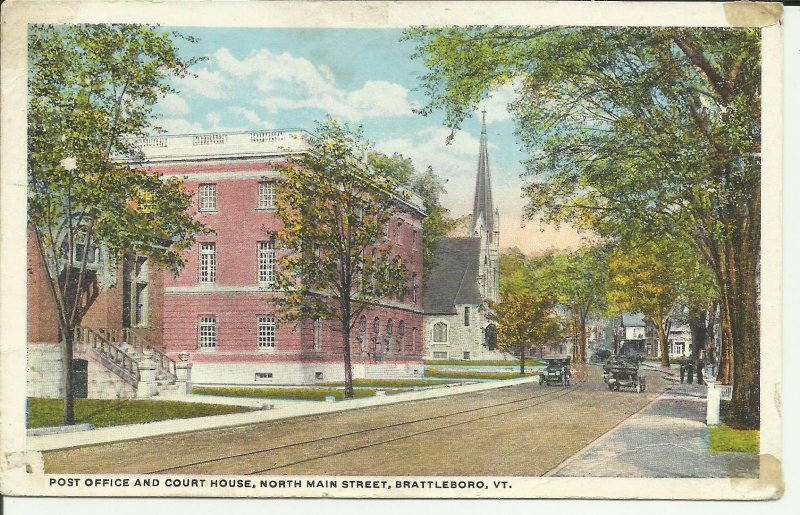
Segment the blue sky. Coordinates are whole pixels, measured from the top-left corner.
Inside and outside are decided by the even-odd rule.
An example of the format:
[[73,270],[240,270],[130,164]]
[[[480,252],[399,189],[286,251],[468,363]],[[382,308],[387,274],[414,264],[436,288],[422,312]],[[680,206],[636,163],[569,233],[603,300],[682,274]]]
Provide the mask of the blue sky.
[[[417,78],[425,71],[422,62],[409,58],[414,49],[414,42],[400,42],[401,30],[373,29],[265,29],[172,27],[177,31],[200,38],[198,43],[179,42],[184,56],[206,56],[207,60],[194,66],[197,77],[173,80],[180,93],[166,98],[158,105],[159,124],[171,134],[275,128],[296,128],[313,130],[315,120],[323,120],[327,114],[350,123],[363,125],[367,137],[384,153],[398,152],[412,159],[418,171],[432,166],[437,174],[447,180],[444,203],[456,217],[471,212],[480,132],[479,115],[467,120],[451,145],[444,144],[449,130],[442,125],[443,115],[437,112],[425,118],[411,111],[425,103]],[[485,104],[495,200],[500,211],[502,247],[517,246],[528,252],[550,247],[576,246],[577,238],[570,232],[540,231],[539,223],[520,228],[523,202],[520,195],[523,155],[513,135],[514,126],[506,107],[513,97],[513,85],[497,89]]]

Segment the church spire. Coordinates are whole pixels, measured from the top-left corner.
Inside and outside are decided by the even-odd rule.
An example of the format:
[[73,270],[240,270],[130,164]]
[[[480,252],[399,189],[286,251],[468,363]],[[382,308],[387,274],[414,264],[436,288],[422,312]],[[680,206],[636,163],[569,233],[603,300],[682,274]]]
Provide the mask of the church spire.
[[472,234],[476,236],[480,235],[480,224],[482,219],[484,225],[483,229],[491,242],[494,237],[495,209],[492,198],[491,183],[491,179],[488,156],[487,134],[485,116],[486,112],[484,108],[481,115],[483,115],[476,183],[472,221],[473,225],[472,230]]

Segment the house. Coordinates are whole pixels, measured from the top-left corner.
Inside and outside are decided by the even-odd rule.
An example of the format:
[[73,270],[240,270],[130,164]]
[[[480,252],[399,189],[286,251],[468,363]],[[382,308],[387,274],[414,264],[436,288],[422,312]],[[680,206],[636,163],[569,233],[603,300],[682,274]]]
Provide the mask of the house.
[[466,234],[462,236],[445,238],[439,243],[435,253],[434,263],[424,292],[426,358],[434,360],[462,360],[505,359],[511,357],[495,349],[496,339],[496,326],[489,319],[489,302],[497,302],[499,298],[499,213],[493,202],[486,127],[485,111],[480,141],[473,210]]

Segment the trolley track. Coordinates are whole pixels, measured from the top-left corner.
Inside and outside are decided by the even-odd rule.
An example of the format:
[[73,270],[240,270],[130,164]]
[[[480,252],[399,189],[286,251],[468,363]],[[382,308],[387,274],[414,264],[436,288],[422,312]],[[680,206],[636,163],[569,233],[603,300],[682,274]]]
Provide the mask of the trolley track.
[[[348,439],[381,432],[381,439],[377,441],[345,446],[336,450],[313,454],[299,459],[274,463],[268,467],[237,473],[245,475],[258,474],[380,446],[415,437],[533,408],[568,395],[586,384],[586,376],[582,374],[572,387],[564,387],[548,391],[535,395],[443,414],[402,421],[338,434],[233,454],[176,465],[146,472],[152,474],[160,474],[183,471],[206,465],[216,465],[233,460],[265,458],[271,453],[279,453],[290,450],[298,450],[305,446],[312,447],[316,444],[331,443],[337,441],[344,442]],[[389,437],[382,436],[383,432],[403,430],[415,424],[424,424],[456,417],[466,416],[511,405],[518,405],[513,408],[494,413],[490,413],[432,427],[405,432]]]

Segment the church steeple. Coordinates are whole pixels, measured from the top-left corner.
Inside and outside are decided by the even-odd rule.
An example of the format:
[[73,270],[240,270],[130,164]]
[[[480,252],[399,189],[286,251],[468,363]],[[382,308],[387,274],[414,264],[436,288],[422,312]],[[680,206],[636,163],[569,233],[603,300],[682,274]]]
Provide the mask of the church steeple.
[[495,230],[495,208],[493,203],[491,185],[491,177],[489,165],[486,123],[485,118],[486,111],[483,109],[482,129],[481,133],[476,183],[472,220],[472,229],[471,233],[475,236],[480,236],[481,229],[480,224],[483,223],[483,231],[489,241],[493,241]]

